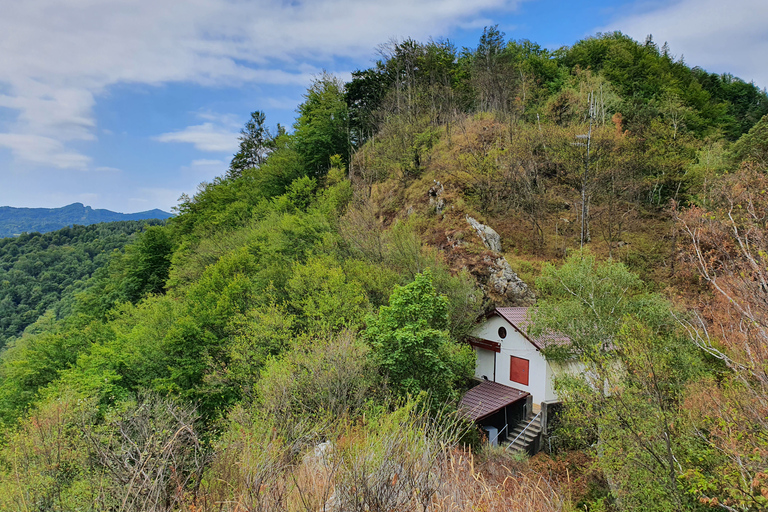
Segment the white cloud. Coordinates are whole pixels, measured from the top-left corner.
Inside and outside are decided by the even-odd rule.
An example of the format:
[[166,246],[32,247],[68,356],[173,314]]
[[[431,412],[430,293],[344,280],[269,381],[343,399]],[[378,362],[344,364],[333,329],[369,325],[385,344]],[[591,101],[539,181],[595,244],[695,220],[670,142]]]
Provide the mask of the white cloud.
[[32,134],[18,133],[0,133],[0,147],[9,148],[16,159],[47,166],[64,169],[70,169],[85,170],[90,162],[90,158],[75,151],[67,149],[61,141],[54,138]]
[[294,110],[300,102],[300,98],[293,98],[284,96],[279,98],[266,98],[265,102],[267,106],[274,109],[287,110]]
[[[312,76],[336,57],[357,58],[370,55],[372,47],[394,36],[424,37],[444,34],[452,28],[485,24],[481,13],[514,7],[520,0],[424,0],[416,3],[411,0],[340,0],[280,2],[269,0],[194,0],[186,2],[175,0],[27,0],[4,2],[0,22],[0,107],[13,108],[18,115],[0,143],[11,150],[16,159],[39,163],[43,160],[56,160],[59,167],[87,166],[88,157],[65,147],[71,141],[94,140],[96,131],[93,108],[97,97],[114,84],[161,84],[182,82],[216,86],[252,83],[284,85],[307,84]],[[223,133],[206,133],[206,124],[167,135],[166,140],[180,140],[220,151],[233,149]],[[43,155],[28,150],[27,142],[33,137],[44,138],[51,146]]]
[[224,128],[217,126],[210,122],[207,122],[199,125],[189,126],[180,131],[165,133],[154,138],[161,142],[173,142],[190,143],[194,145],[197,150],[210,152],[227,152],[232,153],[236,152],[239,146],[238,141],[238,132],[233,132]]
[[191,165],[193,167],[209,167],[214,166],[219,167],[224,166],[228,166],[228,163],[222,160],[203,159],[192,160]]
[[768,86],[768,69],[763,64],[768,54],[768,3],[764,0],[681,0],[664,6],[618,18],[601,30],[619,30],[642,42],[651,33],[655,42],[660,46],[667,41],[673,55],[682,56],[688,65],[701,67],[711,72],[729,72],[747,81],[753,81],[762,88]]
[[237,115],[231,114],[224,114],[208,111],[202,111],[195,114],[198,118],[221,125],[239,128],[243,123]]

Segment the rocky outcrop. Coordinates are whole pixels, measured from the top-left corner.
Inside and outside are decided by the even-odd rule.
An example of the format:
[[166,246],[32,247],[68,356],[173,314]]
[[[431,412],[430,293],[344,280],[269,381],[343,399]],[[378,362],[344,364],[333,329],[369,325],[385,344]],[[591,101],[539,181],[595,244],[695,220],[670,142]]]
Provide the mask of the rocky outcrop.
[[504,257],[500,257],[493,260],[486,256],[484,260],[488,265],[490,273],[488,281],[489,295],[495,294],[502,297],[507,304],[514,306],[521,306],[530,305],[535,301],[535,297],[528,287],[526,283],[521,280],[511,267]]
[[481,239],[487,248],[495,252],[501,252],[502,248],[500,236],[497,232],[488,226],[481,223],[467,215],[466,219]]
[[446,205],[446,201],[442,196],[444,192],[444,186],[440,181],[434,180],[434,185],[430,188],[428,192],[429,200],[429,205],[435,208],[436,213],[441,214],[444,210]]

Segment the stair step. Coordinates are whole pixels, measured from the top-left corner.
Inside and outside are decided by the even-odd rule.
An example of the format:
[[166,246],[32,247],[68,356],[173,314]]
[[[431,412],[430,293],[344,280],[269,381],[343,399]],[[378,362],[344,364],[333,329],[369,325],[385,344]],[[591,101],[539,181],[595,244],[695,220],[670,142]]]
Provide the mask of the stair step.
[[[541,431],[541,429],[534,429],[533,427],[529,427],[525,432],[527,434],[538,435]],[[510,434],[510,435],[513,439],[519,435],[523,432],[523,429],[514,429]]]
[[507,439],[508,443],[507,448],[510,452],[519,453],[526,453],[541,433],[541,416],[536,416],[531,414],[517,425],[509,434]]

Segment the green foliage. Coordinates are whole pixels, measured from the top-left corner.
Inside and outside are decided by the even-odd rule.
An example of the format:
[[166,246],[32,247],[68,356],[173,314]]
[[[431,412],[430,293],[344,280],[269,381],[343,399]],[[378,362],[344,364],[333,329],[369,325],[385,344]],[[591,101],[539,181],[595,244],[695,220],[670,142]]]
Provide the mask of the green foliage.
[[348,118],[347,105],[344,98],[344,83],[327,73],[316,78],[304,97],[305,101],[298,107],[298,117],[294,126],[294,147],[302,159],[306,174],[319,178],[323,177],[331,166],[331,156],[340,155],[345,164],[349,159]]
[[169,274],[171,255],[174,249],[174,241],[169,230],[162,227],[148,227],[133,244],[127,246],[125,259],[126,273],[123,294],[128,301],[134,302],[145,295],[162,293]]
[[592,255],[578,254],[571,257],[558,269],[546,265],[537,284],[545,296],[534,313],[535,333],[556,332],[568,337],[570,342],[564,345],[557,344],[545,350],[547,358],[565,360],[577,357],[586,370],[556,381],[558,392],[566,405],[559,436],[579,443],[594,444],[599,465],[607,477],[616,506],[623,510],[694,510],[696,506],[680,483],[684,463],[689,462],[700,449],[695,437],[687,433],[681,411],[681,402],[686,386],[701,377],[704,367],[701,355],[680,332],[671,312],[672,305],[659,296],[643,293],[643,283],[621,264],[611,262],[597,263]]
[[459,390],[472,375],[474,367],[474,354],[467,346],[459,345],[450,339],[447,329],[448,323],[447,298],[437,294],[433,286],[431,272],[416,275],[413,282],[403,287],[396,287],[390,297],[389,306],[382,306],[377,317],[369,317],[364,335],[371,347],[374,359],[387,377],[394,391],[401,396],[416,395],[423,390],[431,392],[437,403],[456,398]]
[[271,134],[269,130],[265,125],[265,114],[261,111],[254,111],[240,133],[239,140],[240,140],[239,151],[234,155],[227,173],[227,177],[232,178],[240,177],[246,169],[257,168],[263,165],[272,150],[276,149],[275,138],[285,134],[285,130],[278,124],[276,135]]
[[9,435],[8,443],[0,449],[0,506],[5,510],[42,510],[59,511],[84,510],[165,510],[179,505],[186,496],[186,489],[196,486],[207,460],[195,428],[195,415],[193,411],[153,395],[141,395],[138,400],[125,401],[102,416],[94,414],[92,400],[71,390],[65,389],[56,395],[42,401]]
[[[76,226],[45,234],[25,234],[17,238],[0,239],[0,348],[11,338],[19,335],[50,308],[57,318],[67,317],[75,302],[75,296],[94,284],[89,279],[110,263],[113,252],[122,250],[148,223],[140,221],[127,221],[87,226]],[[151,225],[147,230],[155,233],[163,228]]]
[[613,349],[614,340],[621,327],[625,315],[656,315],[668,305],[658,297],[646,294],[641,280],[621,263],[611,261],[600,264],[594,255],[585,252],[572,255],[558,268],[548,262],[543,266],[541,276],[535,283],[542,296],[533,315],[534,333],[539,334],[550,331],[564,334],[569,337],[571,343],[564,345],[554,345],[547,350],[547,357],[559,360],[567,360],[574,357],[589,361],[601,362]]
[[68,391],[53,399],[44,401],[34,408],[19,426],[7,434],[7,439],[0,450],[0,507],[4,510],[45,510],[58,511],[81,510],[98,510],[102,506],[117,505],[116,500],[101,493],[99,476],[89,469],[89,446],[82,434],[82,425],[89,420],[88,401],[76,393]]
[[356,417],[362,413],[368,400],[374,396],[375,388],[379,381],[376,370],[369,357],[369,347],[348,330],[335,335],[322,338],[301,337],[295,340],[291,349],[278,358],[270,360],[264,369],[257,385],[257,395],[263,411],[280,425],[290,428],[289,424],[305,422],[309,419],[317,423],[331,422],[346,416]]
[[226,348],[227,353],[222,362],[213,362],[214,368],[213,372],[205,378],[209,385],[231,390],[236,388],[238,396],[250,401],[256,398],[255,386],[259,383],[261,371],[271,358],[279,356],[289,348],[295,335],[295,317],[286,312],[283,307],[273,304],[258,306],[232,319],[231,328],[233,332]]
[[347,277],[342,267],[330,256],[316,256],[311,258],[304,264],[295,266],[286,288],[290,306],[296,311],[299,324],[306,332],[321,333],[337,332],[343,329],[358,330],[368,310],[368,300],[361,284]]
[[72,366],[76,362],[78,354],[88,346],[94,335],[93,331],[99,329],[99,325],[88,325],[79,332],[53,329],[34,336],[23,336],[11,342],[3,353],[0,362],[0,419],[4,425],[11,424],[35,399],[39,390],[57,379],[61,371]]
[[736,164],[746,161],[755,163],[762,169],[768,168],[768,114],[748,130],[750,131],[741,136],[732,147],[732,154]]

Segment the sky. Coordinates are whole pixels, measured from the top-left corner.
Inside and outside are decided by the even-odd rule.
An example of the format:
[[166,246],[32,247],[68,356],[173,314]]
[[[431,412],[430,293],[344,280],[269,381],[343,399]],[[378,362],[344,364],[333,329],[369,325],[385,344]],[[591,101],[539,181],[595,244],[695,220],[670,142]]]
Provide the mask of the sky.
[[768,0],[591,0],[312,0],[0,0],[0,206],[56,208],[75,202],[127,213],[159,208],[170,212],[182,193],[193,194],[199,183],[223,174],[237,149],[239,131],[253,110],[264,110],[268,125],[292,126],[303,92],[323,69],[347,80],[353,70],[368,68],[376,61],[376,47],[393,39],[449,38],[457,47],[475,47],[485,26],[497,25],[508,39],[529,39],[553,50],[597,33],[618,30],[642,42],[649,33],[660,47],[666,41],[674,57],[714,73],[729,72],[762,88],[768,86]]

